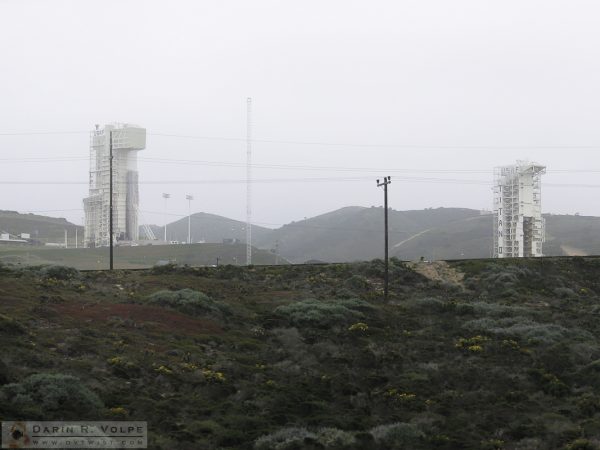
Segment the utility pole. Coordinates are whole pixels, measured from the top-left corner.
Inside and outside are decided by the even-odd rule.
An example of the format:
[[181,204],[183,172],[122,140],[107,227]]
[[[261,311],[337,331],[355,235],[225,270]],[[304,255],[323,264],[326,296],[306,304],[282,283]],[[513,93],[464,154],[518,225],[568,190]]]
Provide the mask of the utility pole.
[[112,129],[109,133],[109,231],[110,251],[109,260],[110,258],[109,266],[109,270],[113,270],[114,266],[113,235],[113,136]]
[[388,298],[389,288],[389,266],[388,251],[389,247],[388,232],[388,185],[391,184],[391,176],[386,176],[388,177],[384,177],[383,181],[377,180],[377,186],[379,187],[383,186],[384,190],[384,211],[385,233],[385,267],[384,290],[384,298],[387,303]]
[[75,247],[77,250],[78,246],[78,230],[76,225],[75,230]]
[[191,244],[191,201],[193,200],[193,196],[191,195],[186,195],[186,199],[188,200],[188,244]]
[[167,201],[169,197],[170,199],[170,194],[166,193],[163,193],[162,196],[164,199],[165,206],[164,213],[165,226],[164,227],[164,238],[165,244],[167,241]]

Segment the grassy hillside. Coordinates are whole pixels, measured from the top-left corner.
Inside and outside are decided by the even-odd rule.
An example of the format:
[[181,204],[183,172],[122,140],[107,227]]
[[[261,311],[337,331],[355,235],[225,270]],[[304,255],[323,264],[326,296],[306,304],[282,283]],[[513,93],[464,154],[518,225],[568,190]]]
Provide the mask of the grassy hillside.
[[[348,207],[319,216],[283,226],[257,241],[257,245],[273,248],[278,240],[281,254],[292,262],[302,262],[313,259],[332,262],[352,261],[383,256],[383,209],[379,208]],[[404,260],[417,260],[423,257],[428,260],[476,258],[486,258],[491,255],[493,226],[491,215],[480,215],[478,210],[454,208],[439,208],[414,211],[389,211],[390,254]],[[549,256],[600,254],[600,218],[594,217],[559,215],[546,215],[546,241],[543,252]]]
[[[414,260],[423,256],[427,259],[444,259],[485,258],[490,256],[492,248],[492,216],[476,216],[461,220],[448,223],[441,223],[411,240],[391,249],[391,254],[402,259]],[[546,241],[544,245],[544,253],[549,256],[588,255],[600,254],[600,218],[594,217],[559,215],[545,215],[546,223]]]
[[545,252],[550,255],[561,255],[568,254],[570,250],[582,254],[590,254],[595,255],[600,254],[600,217],[560,215],[548,215],[546,218],[546,243],[544,244]]
[[68,242],[70,246],[75,246],[75,229],[78,229],[78,239],[80,246],[83,241],[83,227],[73,224],[62,218],[57,218],[31,214],[21,214],[14,211],[0,211],[0,228],[1,232],[16,235],[23,233],[29,233],[31,238],[43,243],[49,242],[60,243],[64,243],[64,234],[66,229],[68,233]]
[[149,449],[450,449],[597,449],[600,441],[600,259],[594,257],[534,260],[475,261],[441,265],[417,264],[416,271],[443,278],[435,282],[393,260],[390,303],[382,303],[382,262],[321,266],[185,268],[162,267],[151,270],[80,273],[63,268],[0,268],[0,337],[4,345],[0,360],[0,420],[124,419],[149,421]]
[[[196,213],[191,215],[191,230],[192,242],[197,242],[203,240],[208,243],[222,243],[224,239],[237,239],[242,242],[246,242],[245,222],[235,220],[213,214],[203,213]],[[187,242],[188,236],[188,218],[186,217],[167,225],[168,240],[176,240],[182,242]],[[272,231],[271,230],[260,226],[254,225],[252,228],[253,239],[261,240]],[[158,239],[163,239],[164,233],[164,227],[153,226],[153,231]]]
[[[383,253],[383,216],[384,212],[382,208],[348,207],[312,218],[286,225],[272,232],[263,239],[257,239],[256,244],[263,247],[273,248],[278,240],[281,254],[292,262],[302,262],[312,259],[332,262],[341,261],[351,261],[381,257]],[[390,246],[410,238],[414,235],[430,228],[479,216],[479,211],[457,208],[439,208],[416,211],[389,211]]]
[[[114,260],[115,268],[146,268],[154,266],[158,261],[173,261],[179,264],[185,264],[194,266],[215,265],[218,257],[220,264],[245,264],[246,256],[246,246],[242,244],[231,245],[219,244],[194,244],[190,245],[158,245],[131,247],[114,247]],[[0,262],[28,265],[51,264],[67,265],[83,270],[106,269],[109,265],[109,248],[81,249],[65,249],[30,247],[21,246],[12,248],[0,247]],[[253,254],[253,264],[275,264],[275,254],[262,250],[254,249]]]
[[[302,263],[309,260],[340,262],[369,259],[383,256],[383,208],[347,207],[323,215],[288,224],[274,230],[253,225],[253,244],[269,252],[277,246],[282,257],[294,263]],[[485,258],[490,256],[492,243],[492,215],[481,216],[477,210],[458,208],[438,208],[413,211],[389,211],[390,254],[404,260],[418,260],[421,256],[429,260],[475,258]],[[559,215],[546,215],[546,242],[543,250],[548,256],[600,254],[600,218],[594,217]],[[27,232],[42,242],[63,242],[65,228],[69,234],[69,245],[74,246],[75,226],[62,219],[10,212],[0,212],[0,229],[16,234]],[[192,241],[204,240],[208,243],[222,243],[223,239],[237,239],[244,243],[246,238],[245,223],[212,214],[198,213],[192,216]],[[188,229],[187,217],[167,225],[169,240],[187,241]],[[160,250],[153,250],[151,258],[162,259],[177,258],[170,253],[160,256]],[[162,239],[163,227],[152,226],[156,236]],[[83,236],[83,229],[77,226],[80,244]],[[138,267],[139,259],[124,267]],[[0,259],[7,252],[0,246]],[[58,260],[46,259],[40,254],[40,262]],[[36,255],[32,252],[29,258],[35,261]],[[95,256],[91,252],[88,259],[92,261]]]

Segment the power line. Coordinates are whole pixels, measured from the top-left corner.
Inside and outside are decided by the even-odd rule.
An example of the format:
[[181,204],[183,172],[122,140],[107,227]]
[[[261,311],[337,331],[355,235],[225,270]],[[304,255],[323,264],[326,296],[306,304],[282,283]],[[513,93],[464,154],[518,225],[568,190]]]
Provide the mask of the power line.
[[[396,148],[411,149],[450,149],[454,150],[469,149],[513,149],[517,150],[536,149],[600,149],[600,145],[532,145],[528,144],[524,145],[492,145],[488,144],[476,145],[434,145],[412,144],[396,144],[333,142],[329,141],[282,140],[268,139],[252,139],[251,143],[261,143],[291,145],[320,146],[352,147],[361,148],[387,148],[392,149]],[[195,135],[185,135],[161,133],[148,133],[148,135],[154,136],[198,140],[232,141],[241,142],[246,142],[246,138],[236,137],[226,137]]]
[[[250,143],[260,143],[286,145],[323,146],[366,148],[413,149],[431,149],[468,150],[488,149],[497,150],[507,150],[512,149],[517,150],[540,149],[538,150],[551,149],[574,149],[595,150],[600,149],[600,145],[584,145],[578,144],[564,145],[533,145],[529,144],[517,145],[499,145],[491,144],[469,145],[444,145],[422,144],[395,144],[343,142],[298,140],[256,139],[251,139]],[[241,137],[232,137],[167,133],[155,132],[157,133],[146,133],[150,136],[197,140],[222,141],[247,142],[247,138]],[[57,131],[39,130],[29,130],[31,131],[11,132],[0,132],[0,136],[25,136],[48,135],[90,134],[90,131],[72,130]]]
[[34,131],[12,132],[0,132],[0,136],[25,136],[46,135],[58,135],[81,134],[89,134],[89,131],[77,131],[71,130],[73,131]]
[[[299,178],[288,178],[254,179],[250,180],[251,183],[298,183],[321,182],[359,182],[371,179],[371,177],[322,177],[314,178],[303,177]],[[203,184],[244,184],[248,182],[248,179],[210,179],[206,180],[155,180],[139,181],[138,184],[153,185],[180,185]],[[492,183],[482,180],[451,179],[419,177],[399,177],[396,181],[415,182],[444,183],[457,184],[476,184],[492,186]],[[0,185],[87,185],[89,181],[49,180],[0,180]],[[130,183],[124,182],[117,182],[114,184],[127,185]]]
[[[409,173],[440,174],[492,174],[494,170],[486,169],[432,169],[410,168],[401,169],[364,167],[322,166],[285,164],[250,164],[251,167],[259,169],[272,169],[318,171],[375,173],[380,172]],[[211,167],[246,167],[248,164],[242,163],[219,161],[176,159],[142,157],[138,157],[139,162],[149,163],[183,165],[199,165]],[[88,161],[90,157],[60,157],[3,158],[0,158],[0,162],[5,163],[46,163],[65,162]],[[600,173],[600,169],[555,169],[553,170],[547,170],[547,173],[562,174],[577,174],[590,173],[588,174]]]
[[[331,182],[362,182],[371,179],[371,177],[331,177],[305,178],[284,178],[262,179],[251,179],[252,183],[276,184],[279,183],[308,183]],[[396,177],[395,182],[416,183],[443,184],[470,185],[493,186],[493,183],[485,180],[424,177]],[[138,184],[143,185],[185,185],[208,184],[244,184],[249,181],[245,179],[210,179],[206,180],[157,180],[139,181]],[[0,180],[0,185],[87,185],[89,181],[49,180]],[[568,183],[544,183],[544,187],[569,188],[600,188],[600,184]],[[124,182],[114,184],[127,185],[130,183]]]

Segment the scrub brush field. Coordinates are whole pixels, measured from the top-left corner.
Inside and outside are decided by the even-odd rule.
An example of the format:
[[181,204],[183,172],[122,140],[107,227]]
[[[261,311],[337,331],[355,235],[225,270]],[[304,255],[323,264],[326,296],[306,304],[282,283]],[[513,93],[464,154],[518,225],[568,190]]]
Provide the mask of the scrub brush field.
[[383,262],[302,266],[228,266],[197,268],[168,265],[146,270],[80,271],[62,266],[0,266],[0,420],[147,420],[150,449],[596,449],[600,440],[600,259],[575,257],[537,260],[477,260],[407,266],[394,258],[390,264],[390,299],[383,300]]

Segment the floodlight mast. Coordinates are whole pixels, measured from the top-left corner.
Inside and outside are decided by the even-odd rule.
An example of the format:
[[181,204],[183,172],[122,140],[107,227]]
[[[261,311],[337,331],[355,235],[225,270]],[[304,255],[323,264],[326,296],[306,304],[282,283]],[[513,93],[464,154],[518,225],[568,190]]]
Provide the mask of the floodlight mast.
[[191,202],[194,198],[193,195],[186,195],[186,200],[188,200],[188,244],[191,244]]
[[165,244],[167,241],[167,201],[170,197],[170,194],[168,193],[163,193],[162,196],[164,199],[165,208],[164,213],[165,218],[164,233],[164,238]]

